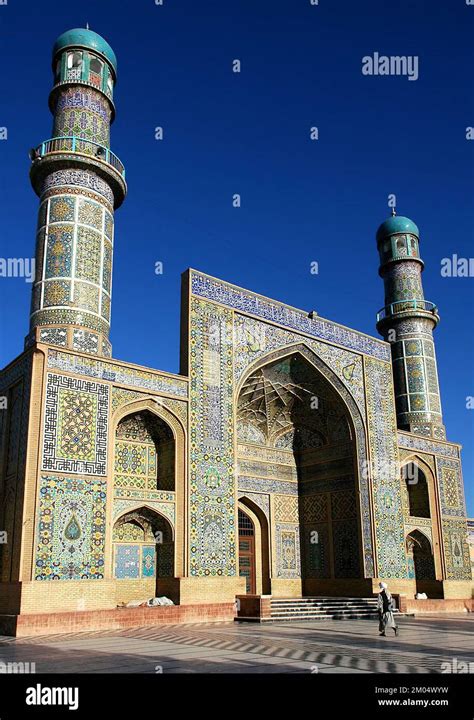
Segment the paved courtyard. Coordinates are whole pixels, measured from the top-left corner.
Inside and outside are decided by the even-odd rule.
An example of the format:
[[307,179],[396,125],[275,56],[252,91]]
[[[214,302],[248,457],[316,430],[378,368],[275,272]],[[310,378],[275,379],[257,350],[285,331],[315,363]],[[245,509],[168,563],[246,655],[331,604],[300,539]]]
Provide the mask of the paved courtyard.
[[474,616],[464,616],[399,617],[400,636],[378,637],[376,620],[292,622],[267,624],[231,623],[153,627],[16,639],[0,637],[0,662],[35,663],[36,673],[203,673],[242,672],[261,673],[441,673],[442,662],[474,662]]

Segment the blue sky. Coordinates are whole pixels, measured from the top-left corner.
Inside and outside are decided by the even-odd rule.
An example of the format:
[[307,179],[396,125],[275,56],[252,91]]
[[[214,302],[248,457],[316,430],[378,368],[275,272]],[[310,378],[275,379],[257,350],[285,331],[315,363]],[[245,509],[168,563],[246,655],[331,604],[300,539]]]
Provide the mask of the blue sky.
[[[388,214],[387,194],[396,193],[399,213],[413,218],[420,228],[426,298],[439,304],[442,320],[435,334],[444,416],[449,439],[462,443],[465,481],[470,516],[474,516],[474,410],[466,410],[466,396],[474,395],[472,322],[474,278],[441,278],[440,263],[445,256],[472,257],[474,141],[465,140],[466,127],[474,124],[472,85],[474,8],[459,0],[436,4],[420,0],[339,2],[299,0],[171,1],[157,7],[153,0],[125,3],[85,0],[73,5],[46,0],[40,3],[12,1],[0,8],[0,60],[2,68],[0,126],[8,126],[8,140],[0,142],[1,256],[32,257],[38,201],[28,183],[28,148],[51,136],[52,119],[46,103],[51,84],[50,54],[55,38],[64,30],[86,24],[107,38],[118,56],[117,118],[112,128],[112,148],[126,164],[130,195],[116,217],[111,341],[117,358],[174,372],[178,371],[180,273],[190,266],[328,318],[376,336],[375,313],[383,304],[383,285],[379,276],[374,232]],[[2,366],[21,351],[27,330],[31,286],[18,278],[0,279]],[[362,76],[362,58],[375,52],[386,55],[418,55],[419,79]],[[164,141],[154,140],[155,126],[164,127]],[[308,139],[311,126],[318,126],[319,141]],[[241,59],[241,74],[232,73],[232,60]],[[232,207],[232,194],[241,194],[242,207]],[[162,277],[154,273],[157,260],[165,264]],[[309,273],[312,261],[319,263],[319,275]]]

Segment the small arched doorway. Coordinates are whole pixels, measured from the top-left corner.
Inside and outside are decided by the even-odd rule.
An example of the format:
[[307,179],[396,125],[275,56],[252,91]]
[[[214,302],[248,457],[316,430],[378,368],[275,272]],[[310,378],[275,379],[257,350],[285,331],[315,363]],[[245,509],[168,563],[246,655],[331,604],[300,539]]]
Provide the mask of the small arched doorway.
[[240,508],[238,510],[238,537],[239,559],[239,576],[246,578],[246,594],[256,594],[256,565],[255,542],[255,526],[249,515]]
[[439,590],[437,586],[436,578],[434,558],[430,541],[423,533],[418,530],[414,530],[409,533],[406,539],[408,571],[410,577],[415,579],[417,593],[425,593],[430,597],[438,596]]

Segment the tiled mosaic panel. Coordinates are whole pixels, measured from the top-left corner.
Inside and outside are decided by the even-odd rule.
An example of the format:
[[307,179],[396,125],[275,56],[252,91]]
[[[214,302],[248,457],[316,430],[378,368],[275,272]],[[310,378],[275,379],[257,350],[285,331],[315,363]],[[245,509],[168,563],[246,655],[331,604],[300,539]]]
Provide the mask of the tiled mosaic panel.
[[148,371],[116,364],[111,362],[79,357],[72,354],[50,349],[48,353],[48,368],[74,373],[80,376],[89,377],[111,382],[115,382],[155,392],[161,392],[186,398],[188,393],[188,382],[182,378],[161,373]]
[[102,476],[107,474],[107,444],[109,393],[109,387],[104,384],[48,373],[47,378],[42,469]]
[[386,273],[384,278],[385,294],[385,304],[405,300],[409,300],[413,299],[424,300],[424,295],[421,280],[421,267],[419,263],[415,261],[408,261],[401,263],[396,263],[392,264]]
[[234,438],[233,417],[233,340],[232,313],[227,309],[193,298],[190,319],[190,484],[189,491],[190,513],[190,575],[237,575],[233,449]]
[[[116,387],[112,387],[112,412],[125,405],[134,401],[148,398],[148,395],[137,391],[131,391]],[[185,426],[187,422],[187,403],[183,401],[164,397],[156,397],[155,400],[171,411],[175,415],[179,418]]]
[[140,577],[140,552],[141,546],[137,544],[133,545],[125,545],[115,544],[115,577],[118,579],[136,579]]
[[308,335],[340,345],[348,349],[367,354],[386,361],[390,361],[390,351],[386,344],[382,342],[321,318],[310,319],[304,311],[298,310],[205,275],[191,271],[191,290],[194,295],[205,298],[241,312],[247,313]]
[[97,354],[99,346],[99,337],[97,334],[81,329],[73,329],[73,349],[92,354]]
[[464,491],[460,461],[444,458],[436,457],[436,466],[440,491],[441,511],[444,516],[461,517],[466,517],[466,510],[464,496]]
[[142,549],[142,577],[154,577],[156,572],[156,548],[153,544],[152,546],[144,546]]
[[455,444],[439,442],[430,438],[422,438],[407,434],[408,433],[398,432],[397,437],[399,446],[406,449],[415,450],[451,458],[459,458],[459,447]]
[[46,328],[40,330],[39,341],[42,342],[59,346],[66,346],[67,332],[64,328]]
[[472,580],[471,564],[467,539],[467,523],[465,519],[450,519],[444,518],[442,522],[443,540],[444,553],[446,564],[446,572],[448,580]]
[[275,523],[276,545],[276,574],[278,578],[297,579],[301,578],[300,548],[299,537],[299,525],[288,523]]
[[53,132],[53,137],[65,137],[72,136],[84,138],[105,146],[109,146],[110,138],[110,104],[99,92],[91,88],[74,86],[65,88],[61,91],[55,108]]
[[42,475],[40,484],[36,552],[35,580],[61,580],[102,579],[104,575],[105,527],[106,509],[106,481],[95,478]]
[[392,374],[390,365],[370,358],[364,358],[366,377],[369,443],[371,450],[373,509],[374,514],[378,569],[378,576],[385,578],[405,578],[407,573],[400,483],[398,470],[399,460],[396,440],[397,436],[396,420],[393,405],[393,395]]
[[[46,192],[42,199],[39,212],[37,246],[37,268],[35,284],[32,290],[31,325],[68,325],[73,324],[108,335],[110,316],[110,301],[112,270],[112,253],[113,217],[102,197],[85,189],[82,194],[78,194],[73,186]],[[101,350],[98,344],[78,342],[73,347],[84,352],[97,353]]]
[[82,197],[87,196],[95,197],[99,196],[103,202],[104,199],[112,211],[114,204],[113,194],[109,185],[92,171],[80,170],[70,170],[58,170],[48,175],[45,179],[41,191],[43,201],[45,194],[49,197],[59,189],[61,193],[66,193],[70,195],[78,194]]

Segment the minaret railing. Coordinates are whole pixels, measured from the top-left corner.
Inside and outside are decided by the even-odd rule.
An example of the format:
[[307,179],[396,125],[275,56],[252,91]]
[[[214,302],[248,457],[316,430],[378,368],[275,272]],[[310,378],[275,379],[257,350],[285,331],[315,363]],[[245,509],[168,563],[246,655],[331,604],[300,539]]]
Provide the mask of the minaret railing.
[[429,301],[417,299],[407,299],[394,302],[387,305],[377,313],[377,322],[395,314],[412,310],[418,311],[419,310],[426,312],[430,312],[437,316],[437,306],[433,303]]
[[107,147],[93,141],[75,136],[60,136],[43,141],[35,150],[36,155],[35,159],[40,159],[46,155],[57,153],[65,152],[89,156],[102,161],[110,165],[125,179],[125,167],[118,157]]

